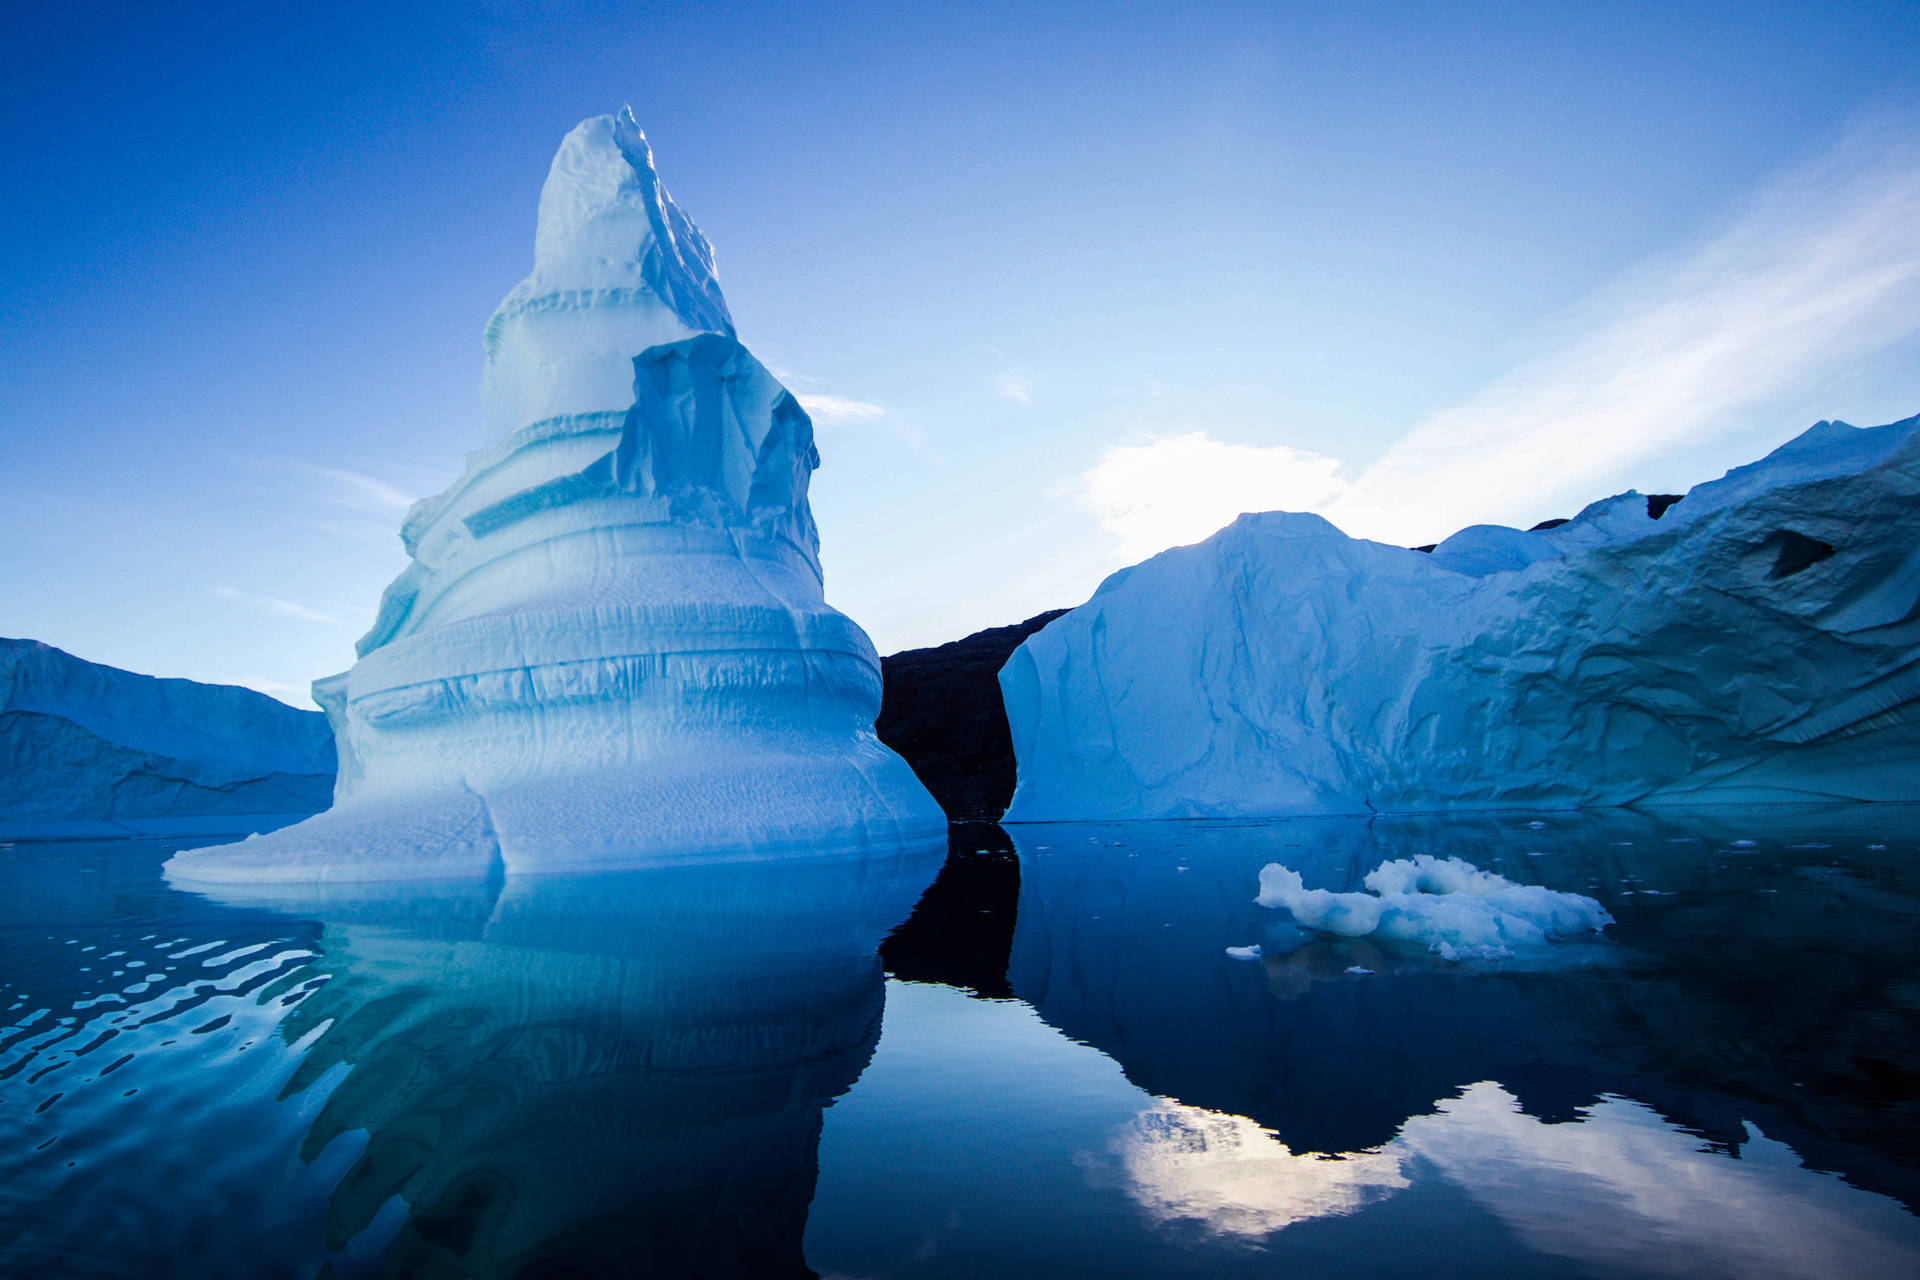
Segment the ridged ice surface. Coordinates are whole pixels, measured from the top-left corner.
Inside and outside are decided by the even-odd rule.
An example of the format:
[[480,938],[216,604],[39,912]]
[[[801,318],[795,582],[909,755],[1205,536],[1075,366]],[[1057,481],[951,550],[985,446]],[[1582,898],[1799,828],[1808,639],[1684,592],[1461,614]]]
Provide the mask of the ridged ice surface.
[[1698,487],[1655,519],[1648,499],[1633,492],[1597,503],[1551,531],[1468,528],[1429,554],[1352,539],[1314,514],[1249,514],[1203,543],[1169,551],[1110,577],[1091,600],[1025,642],[1001,673],[1020,777],[1008,820],[1139,819],[1631,804],[1920,799],[1920,418],[1866,430],[1824,421],[1760,461]]
[[819,462],[810,419],[792,395],[736,339],[705,238],[665,192],[639,129],[627,113],[585,121],[562,144],[541,197],[534,272],[505,299],[486,330],[485,445],[450,489],[411,508],[400,534],[412,561],[387,590],[352,671],[314,686],[336,729],[341,765],[334,809],[301,826],[241,845],[177,856],[170,874],[187,881],[367,879],[613,868],[650,862],[779,857],[837,846],[857,848],[939,833],[945,818],[909,769],[873,735],[881,688],[877,656],[861,628],[826,604],[808,483]]

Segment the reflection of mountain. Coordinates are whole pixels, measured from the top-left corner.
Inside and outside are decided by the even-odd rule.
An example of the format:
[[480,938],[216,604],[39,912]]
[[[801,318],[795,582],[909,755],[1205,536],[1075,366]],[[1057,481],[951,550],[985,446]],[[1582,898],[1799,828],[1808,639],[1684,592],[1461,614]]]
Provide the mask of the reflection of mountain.
[[[1819,812],[1555,815],[1547,830],[1507,816],[1315,821],[1257,826],[1198,824],[1016,827],[1022,877],[1010,985],[1058,1029],[1115,1057],[1138,1087],[1193,1107],[1251,1118],[1295,1151],[1360,1152],[1382,1147],[1412,1118],[1480,1080],[1502,1083],[1528,1115],[1562,1122],[1610,1093],[1639,1098],[1730,1152],[1747,1143],[1750,1122],[1812,1163],[1920,1206],[1920,1094],[1907,1070],[1920,1058],[1920,999],[1910,990],[1920,878],[1909,851],[1880,852],[1866,822],[1905,835],[1911,813],[1882,808]],[[1372,864],[1418,852],[1459,855],[1514,879],[1595,894],[1620,918],[1607,946],[1555,949],[1544,968],[1450,966],[1346,941],[1297,945],[1282,917],[1251,904],[1259,865],[1282,860],[1319,888],[1353,888]],[[1226,959],[1225,947],[1265,940],[1269,957],[1255,965]],[[1738,836],[1759,837],[1759,847],[1733,848]]]
[[338,1136],[364,1129],[367,1147],[330,1198],[327,1245],[339,1250],[398,1199],[405,1212],[388,1255],[388,1274],[419,1276],[810,1275],[800,1252],[823,1109],[860,1075],[878,1036],[884,988],[875,947],[932,876],[934,854],[819,865],[664,869],[590,878],[508,880],[495,898],[480,887],[426,891],[360,886],[386,897],[287,905],[322,918],[325,983],[281,1024],[288,1041],[308,1041],[286,1096],[330,1084],[302,1151],[311,1159]]
[[949,829],[949,854],[935,881],[911,915],[883,943],[880,954],[888,975],[908,980],[937,982],[967,990],[984,998],[1006,998],[1012,994],[1007,982],[1008,959],[1013,939],[1019,887],[1019,866],[1012,841],[1001,828],[988,824],[957,824]]

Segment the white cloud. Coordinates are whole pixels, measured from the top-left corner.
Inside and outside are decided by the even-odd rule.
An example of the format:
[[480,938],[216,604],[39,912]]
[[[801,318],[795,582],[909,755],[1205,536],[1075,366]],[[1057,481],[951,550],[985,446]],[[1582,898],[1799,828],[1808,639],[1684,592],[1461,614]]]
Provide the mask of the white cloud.
[[1001,375],[996,382],[996,393],[1001,397],[1022,405],[1030,405],[1033,386],[1031,379],[1017,372],[1009,371]]
[[815,421],[831,425],[860,424],[870,422],[886,416],[888,410],[878,405],[845,397],[822,394],[796,394],[796,400]]
[[1171,1099],[1158,1099],[1124,1126],[1112,1144],[1123,1163],[1128,1193],[1157,1225],[1191,1220],[1213,1235],[1258,1239],[1305,1220],[1350,1214],[1408,1187],[1405,1153],[1389,1149],[1352,1153],[1334,1159],[1315,1153],[1295,1153],[1273,1133],[1244,1117],[1185,1105]]
[[297,603],[271,596],[246,593],[227,586],[214,586],[209,589],[210,593],[218,597],[246,604],[265,612],[278,616],[331,625],[341,625],[341,620],[333,616]]
[[1109,451],[1080,485],[1082,500],[1120,540],[1120,553],[1133,560],[1221,527],[1242,510],[1318,510],[1351,534],[1402,544],[1435,540],[1473,522],[1520,522],[1576,507],[1631,483],[1634,464],[1755,425],[1742,413],[1828,378],[1920,330],[1920,133],[1905,121],[1857,128],[1826,157],[1771,182],[1724,232],[1674,263],[1644,267],[1579,308],[1575,336],[1458,405],[1422,421],[1347,484],[1334,477],[1337,461],[1291,449],[1225,445],[1199,432]]
[[1317,509],[1332,500],[1343,488],[1334,458],[1284,447],[1267,448],[1223,443],[1198,430],[1181,435],[1110,448],[1077,485],[1077,498],[1117,540],[1116,555],[1130,563],[1172,546],[1200,541],[1245,511]]

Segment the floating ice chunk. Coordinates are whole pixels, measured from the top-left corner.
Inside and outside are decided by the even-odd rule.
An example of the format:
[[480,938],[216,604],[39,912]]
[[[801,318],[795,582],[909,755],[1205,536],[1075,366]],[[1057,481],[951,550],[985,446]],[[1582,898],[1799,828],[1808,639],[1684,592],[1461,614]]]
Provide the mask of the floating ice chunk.
[[1563,938],[1599,931],[1614,920],[1593,898],[1514,883],[1457,858],[1439,859],[1424,855],[1385,863],[1364,877],[1365,892],[1345,893],[1306,889],[1299,873],[1273,862],[1260,871],[1258,905],[1289,910],[1298,924],[1307,929],[1350,937],[1368,936],[1422,946],[1446,959],[1507,957],[1517,948],[1535,947]]
[[1226,948],[1226,954],[1237,960],[1250,960],[1259,959],[1263,953],[1259,944],[1247,946]]

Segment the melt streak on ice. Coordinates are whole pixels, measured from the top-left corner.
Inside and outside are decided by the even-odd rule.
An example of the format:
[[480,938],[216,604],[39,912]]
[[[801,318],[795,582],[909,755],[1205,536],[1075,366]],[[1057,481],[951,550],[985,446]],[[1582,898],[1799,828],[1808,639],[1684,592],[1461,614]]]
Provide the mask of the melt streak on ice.
[[807,484],[818,461],[810,419],[794,398],[736,339],[706,239],[660,185],[644,135],[625,112],[582,122],[563,142],[541,195],[534,270],[503,302],[486,329],[483,448],[449,490],[412,507],[401,534],[412,561],[388,589],[352,670],[314,685],[336,733],[341,765],[334,808],[305,823],[243,844],[177,855],[169,874],[183,881],[315,881],[534,872],[866,850],[941,836],[945,817],[905,764],[873,735],[882,686],[876,653],[862,629],[826,604]]
[[1553,530],[1472,526],[1427,553],[1350,538],[1316,514],[1249,514],[1202,543],[1171,550],[1109,577],[1090,601],[1028,639],[1000,672],[1020,779],[1007,821],[1198,818],[1637,804],[1920,799],[1920,417],[1866,431],[1829,421],[1663,510],[1636,492],[1598,502]]

